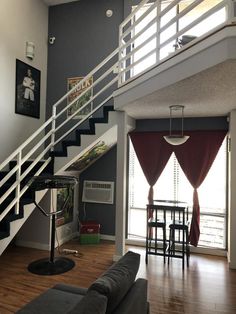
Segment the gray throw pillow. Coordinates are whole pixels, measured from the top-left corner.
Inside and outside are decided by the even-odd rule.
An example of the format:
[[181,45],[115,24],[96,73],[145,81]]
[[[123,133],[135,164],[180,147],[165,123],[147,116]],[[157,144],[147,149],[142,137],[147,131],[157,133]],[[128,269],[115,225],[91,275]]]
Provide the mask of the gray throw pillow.
[[108,298],[107,309],[106,313],[112,313],[116,307],[117,307],[132,285],[134,281],[139,268],[140,260],[140,254],[129,251],[117,262],[114,264],[100,277],[89,287],[89,291],[91,290],[95,290],[100,293],[104,295]]
[[106,313],[107,301],[107,297],[101,294],[94,290],[90,290],[92,291],[88,291],[88,292],[83,299],[67,314],[104,314]]

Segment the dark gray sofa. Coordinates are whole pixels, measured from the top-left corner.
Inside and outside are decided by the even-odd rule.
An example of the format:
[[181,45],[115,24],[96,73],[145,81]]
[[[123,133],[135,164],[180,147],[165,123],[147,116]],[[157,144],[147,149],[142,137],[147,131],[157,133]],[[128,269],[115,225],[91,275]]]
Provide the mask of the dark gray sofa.
[[17,312],[19,314],[93,314],[144,314],[149,313],[149,304],[147,300],[147,280],[140,278],[135,280],[139,268],[140,260],[140,255],[129,250],[118,262],[115,263],[93,283],[88,289],[69,285],[61,284],[56,285],[39,296]]

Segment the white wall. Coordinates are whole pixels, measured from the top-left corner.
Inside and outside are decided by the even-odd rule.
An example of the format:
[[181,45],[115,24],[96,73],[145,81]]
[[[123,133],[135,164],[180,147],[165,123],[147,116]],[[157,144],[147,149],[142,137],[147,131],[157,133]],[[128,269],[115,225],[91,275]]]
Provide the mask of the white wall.
[[[16,235],[15,244],[21,246],[35,248],[43,250],[50,250],[50,237],[51,233],[50,224],[50,217],[47,217],[42,214],[39,209],[35,208],[35,209]],[[50,204],[52,203],[51,198],[51,191],[50,189],[41,200],[39,204],[47,213],[50,212]]]
[[236,110],[233,110],[230,114],[230,143],[229,166],[229,202],[228,225],[228,255],[229,267],[236,270],[236,247],[235,243],[236,235],[236,182]]
[[[40,0],[1,0],[0,3],[0,93],[0,163],[12,152],[45,121],[46,92],[47,50],[48,22],[48,7]],[[15,114],[15,74],[16,58],[33,66],[41,71],[40,117],[40,119],[36,119],[31,117]],[[26,41],[31,41],[35,43],[35,59],[31,61],[25,57],[25,47]]]

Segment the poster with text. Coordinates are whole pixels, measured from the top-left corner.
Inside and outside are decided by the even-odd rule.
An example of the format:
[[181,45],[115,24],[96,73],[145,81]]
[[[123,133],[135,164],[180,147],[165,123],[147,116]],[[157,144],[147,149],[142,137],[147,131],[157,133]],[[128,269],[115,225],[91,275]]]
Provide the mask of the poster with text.
[[[67,98],[68,104],[71,104],[78,96],[79,98],[68,108],[67,113],[68,117],[74,116],[73,117],[73,119],[81,119],[88,115],[92,110],[92,100],[91,102],[92,94],[92,89],[91,87],[93,83],[93,77],[90,77],[90,78],[84,81],[80,84],[78,86]],[[73,78],[68,78],[67,85],[67,87],[68,91],[69,91],[80,82],[85,78],[81,77],[75,77]],[[87,103],[87,104],[83,109],[82,107]],[[81,110],[79,109],[82,108]]]

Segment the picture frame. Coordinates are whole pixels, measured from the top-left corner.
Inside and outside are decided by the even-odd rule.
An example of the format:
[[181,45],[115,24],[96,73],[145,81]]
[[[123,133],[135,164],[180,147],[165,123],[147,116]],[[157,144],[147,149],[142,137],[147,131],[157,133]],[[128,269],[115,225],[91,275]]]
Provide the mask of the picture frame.
[[[89,89],[87,93],[86,93],[67,110],[67,117],[71,116],[80,108],[93,97],[93,93],[92,89]],[[69,104],[77,97],[81,94],[93,84],[93,78],[92,76],[86,80],[83,84],[82,87],[78,88],[69,95],[67,99],[67,104]],[[92,111],[93,107],[92,102],[90,102],[82,111],[75,115],[72,119],[81,119],[83,118]],[[82,80],[85,78],[83,77],[73,77],[67,79],[67,91],[69,91]]]
[[68,196],[68,192],[69,193],[69,197],[66,204],[65,203],[65,207],[62,213],[57,214],[56,221],[56,226],[58,227],[71,222],[73,221],[74,198],[74,187],[70,186],[69,188],[61,188],[57,189],[56,199],[57,205],[57,211],[60,211],[62,208],[64,203]]
[[16,59],[16,71],[15,94],[15,113],[35,118],[40,119],[40,86],[41,72],[37,69],[28,64],[27,64],[20,60]]
[[111,143],[108,144],[104,141],[99,141],[87,151],[77,160],[69,166],[68,170],[71,171],[81,172],[83,171],[93,163],[96,161],[110,149],[112,145]]

